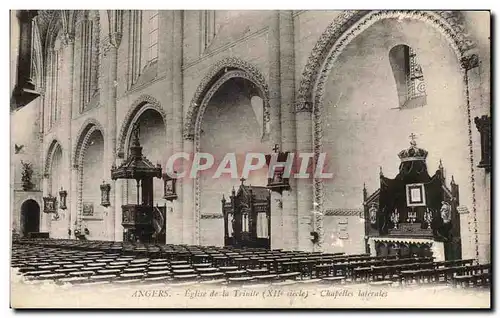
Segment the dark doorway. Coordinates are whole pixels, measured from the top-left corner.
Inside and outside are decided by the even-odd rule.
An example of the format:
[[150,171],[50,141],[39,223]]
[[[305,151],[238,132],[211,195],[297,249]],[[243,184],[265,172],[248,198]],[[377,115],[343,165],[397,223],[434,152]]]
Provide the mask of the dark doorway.
[[40,230],[40,207],[38,203],[34,200],[31,199],[24,202],[21,206],[21,223],[22,235],[26,237],[31,233],[38,233]]

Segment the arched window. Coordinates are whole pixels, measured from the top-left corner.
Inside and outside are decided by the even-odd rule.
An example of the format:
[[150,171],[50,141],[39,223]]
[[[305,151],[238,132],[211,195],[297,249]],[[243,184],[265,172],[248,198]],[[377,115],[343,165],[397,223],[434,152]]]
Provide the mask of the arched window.
[[60,101],[60,84],[62,61],[62,52],[63,46],[62,46],[60,33],[56,36],[56,40],[54,42],[54,46],[49,50],[48,59],[48,68],[47,73],[48,77],[47,86],[47,99],[50,111],[49,116],[49,127],[53,127],[58,120],[60,116],[60,109],[59,105]]
[[390,50],[389,54],[389,58],[393,73],[395,78],[399,100],[399,108],[404,109],[425,106],[427,102],[426,97],[426,91],[423,71],[421,66],[418,62],[417,55],[413,49],[406,45],[397,45]]
[[140,75],[141,71],[141,61],[142,53],[141,55],[142,41],[142,11],[136,10],[131,10],[129,14],[129,57],[129,88],[136,83]]
[[216,10],[203,10],[201,13],[201,46],[202,52],[209,46],[216,33]]
[[[156,74],[150,72],[153,68],[148,67],[156,64],[158,58],[159,46],[159,10],[153,10],[144,11],[136,10],[131,10],[129,13],[129,43],[128,52],[129,56],[128,89],[135,85],[140,85],[154,78]],[[143,79],[140,77],[146,77]]]
[[93,97],[97,95],[98,91],[99,63],[99,17],[98,13],[94,11],[90,11],[87,16],[85,16],[79,25],[77,30],[80,41],[80,50],[81,54],[80,69],[80,110],[83,111],[93,105],[92,101]]
[[158,28],[159,30],[158,21],[158,10],[151,10],[153,11],[149,11],[149,43],[148,50],[149,56],[148,63],[150,63],[154,61],[158,58]]

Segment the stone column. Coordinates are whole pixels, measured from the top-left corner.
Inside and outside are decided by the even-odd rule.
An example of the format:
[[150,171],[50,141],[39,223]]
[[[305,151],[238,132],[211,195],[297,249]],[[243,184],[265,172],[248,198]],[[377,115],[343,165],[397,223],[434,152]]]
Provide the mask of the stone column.
[[[313,251],[313,245],[310,239],[310,233],[313,229],[313,213],[312,215],[314,198],[313,187],[314,182],[312,178],[308,178],[306,179],[296,179],[297,197],[297,204],[298,222],[297,226],[298,236],[298,249],[302,251]],[[313,151],[312,115],[311,104],[304,101],[299,101],[296,110],[296,123],[297,145],[296,149],[298,153],[312,153]]]
[[[116,115],[117,83],[118,49],[120,45],[122,36],[122,28],[123,10],[108,10],[109,20],[109,35],[110,47],[107,53],[109,64],[107,82],[107,126],[107,154],[108,158],[107,163],[107,175],[110,179],[110,172],[111,168],[116,162],[117,157],[116,154],[116,128],[117,124]],[[120,208],[120,201],[117,200],[117,181],[111,181],[110,198],[111,205],[108,208],[108,215],[106,221],[107,238],[110,240],[116,240],[116,233],[115,229],[117,212]]]
[[[195,186],[194,179],[189,176],[190,168],[190,161],[184,161],[185,165],[183,167],[184,171],[186,171],[186,176],[183,178],[178,180],[181,185],[182,191],[182,218],[180,223],[182,242],[184,244],[192,244],[194,241],[196,229],[195,217],[194,198],[195,191],[194,186]],[[185,136],[183,143],[183,151],[191,155],[191,158],[194,151],[193,136]],[[174,211],[174,213],[180,213],[180,211]]]
[[[282,151],[289,151],[296,156],[295,97],[295,79],[294,44],[293,15],[291,10],[279,11],[279,19],[280,79],[280,112]],[[284,191],[282,196],[283,204],[283,238],[284,248],[290,250],[296,250],[298,246],[297,219],[297,190],[295,178],[290,178],[290,191]]]
[[[183,123],[184,119],[183,100],[183,75],[182,71],[183,53],[183,11],[173,11],[173,32],[171,49],[172,61],[171,73],[173,114],[172,112],[172,127],[170,130],[172,134],[171,154],[178,153],[183,151]],[[192,200],[192,189],[190,195],[185,196],[184,187],[189,186],[193,187],[191,183],[184,183],[188,179],[177,182],[177,194],[178,198],[168,205],[172,212],[169,212],[167,207],[167,222],[171,223],[166,226],[172,230],[170,238],[167,232],[167,242],[171,242],[180,243],[184,240],[183,233],[188,233],[195,228],[187,228],[187,232],[182,229],[183,225],[183,216],[189,216],[194,207],[185,201]],[[189,153],[192,153],[192,143],[188,143]],[[192,210],[184,210],[183,204],[187,204],[187,208]]]
[[[269,92],[270,114],[270,143],[273,147],[278,144],[279,149],[282,150],[281,137],[281,122],[280,118],[281,110],[281,88],[280,77],[281,73],[280,64],[280,12],[274,10],[269,20],[268,42],[269,68]],[[284,240],[283,233],[283,205],[282,194],[277,192],[271,192],[271,249],[283,249]]]
[[72,164],[71,171],[71,177],[72,183],[71,181],[72,187],[71,185],[70,193],[68,193],[68,198],[72,198],[69,200],[67,200],[68,204],[69,214],[68,222],[70,225],[69,229],[71,230],[71,238],[74,238],[75,225],[75,221],[77,221],[78,213],[79,213],[78,208],[78,192],[80,180],[79,179],[79,175],[78,166]]
[[115,201],[114,218],[113,217],[114,225],[114,241],[118,242],[123,241],[122,215],[122,210],[121,206],[123,201],[123,188],[125,181],[120,179],[114,182],[115,192],[115,196],[114,203]]
[[[40,217],[41,215],[40,222],[40,232],[50,232],[50,215],[44,212],[43,211],[44,208],[43,203],[43,198],[42,200],[42,205],[40,208]],[[49,176],[50,175],[46,174],[43,176],[42,183],[43,183],[42,188],[42,197],[44,197],[48,196],[49,190]]]
[[[64,41],[65,45],[64,66],[63,74],[65,74],[67,79],[64,83],[63,95],[62,116],[64,119],[64,127],[63,129],[66,139],[63,143],[66,149],[63,151],[65,164],[65,172],[68,177],[66,182],[63,185],[69,195],[67,198],[67,206],[70,201],[76,200],[76,196],[71,196],[73,187],[74,187],[73,164],[71,160],[71,156],[73,147],[72,137],[72,110],[73,106],[74,84],[74,34],[66,34]],[[64,235],[61,237],[70,237],[67,233],[68,229],[71,229],[72,223],[71,212],[71,207],[68,207],[68,210],[61,212],[67,216],[67,224]]]

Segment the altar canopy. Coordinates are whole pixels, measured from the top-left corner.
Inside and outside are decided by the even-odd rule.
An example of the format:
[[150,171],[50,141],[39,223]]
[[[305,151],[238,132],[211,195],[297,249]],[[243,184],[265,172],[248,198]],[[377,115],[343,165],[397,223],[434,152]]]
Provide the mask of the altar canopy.
[[270,248],[270,192],[266,187],[256,186],[247,186],[243,184],[244,178],[237,192],[234,187],[228,200],[223,196],[222,201],[222,210],[224,217],[225,246],[244,247]]
[[422,256],[428,256],[437,250],[440,245],[446,260],[461,259],[460,222],[457,208],[459,204],[458,188],[452,176],[449,189],[446,185],[444,175],[444,169],[441,162],[438,169],[433,176],[429,175],[426,163],[428,152],[422,148],[418,148],[412,134],[412,140],[409,148],[401,151],[398,155],[401,161],[398,174],[392,179],[385,177],[380,169],[380,188],[369,196],[364,188],[365,231],[367,242],[367,250],[373,254],[398,254],[403,257]]

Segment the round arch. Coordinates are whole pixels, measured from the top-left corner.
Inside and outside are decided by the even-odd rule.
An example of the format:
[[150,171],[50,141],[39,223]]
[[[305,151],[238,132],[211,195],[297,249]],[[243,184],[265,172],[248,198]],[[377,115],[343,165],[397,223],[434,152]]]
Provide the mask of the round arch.
[[81,221],[83,205],[83,163],[87,149],[88,149],[94,133],[98,132],[102,135],[104,142],[104,150],[106,141],[104,138],[104,130],[100,124],[100,123],[93,119],[87,119],[87,121],[83,124],[81,129],[77,136],[77,141],[73,157],[73,166],[77,171],[76,190],[77,188],[77,220],[79,224],[78,226],[81,225]]
[[167,117],[165,112],[161,106],[160,102],[152,96],[148,95],[142,95],[136,100],[135,100],[125,117],[118,136],[117,149],[117,154],[119,158],[123,158],[125,154],[125,149],[130,137],[132,126],[143,113],[147,110],[151,109],[157,111],[162,117],[166,130],[167,121]]
[[[254,85],[263,101],[263,134],[262,139],[264,140],[269,133],[270,111],[269,89],[265,78],[259,69],[254,65],[236,57],[228,57],[217,62],[204,77],[198,86],[191,101],[186,117],[184,132],[184,139],[194,141],[194,152],[200,152],[200,140],[202,119],[210,100],[223,84],[232,79],[237,78],[245,79]],[[200,180],[197,176],[194,180],[194,204],[195,224],[194,228],[195,236],[195,242],[199,244],[200,236],[200,226],[201,210],[200,206],[201,196],[201,187]]]
[[88,145],[89,140],[91,133],[95,130],[99,130],[104,137],[104,129],[102,125],[96,120],[92,118],[90,118],[85,121],[77,135],[77,142],[74,148],[72,158],[72,163],[74,167],[78,167],[83,159],[83,155]]
[[[336,60],[351,41],[378,21],[393,18],[418,20],[430,25],[440,32],[452,49],[461,65],[464,72],[478,64],[477,55],[470,53],[476,44],[467,35],[461,13],[452,11],[415,11],[389,10],[387,11],[346,11],[341,13],[326,29],[316,43],[307,61],[303,71],[299,87],[295,112],[312,112],[313,138],[313,147],[316,157],[321,153],[321,138],[322,134],[321,119],[321,107],[326,84],[330,71],[333,67]],[[323,228],[322,224],[323,214],[323,182],[319,179],[314,179],[314,194],[315,210],[321,213],[315,213],[315,222],[317,226],[317,231],[322,234]],[[321,249],[323,236],[320,234],[319,248]]]
[[44,176],[48,176],[50,173],[50,171],[54,154],[58,148],[63,149],[60,142],[56,139],[53,139],[49,145],[48,150],[44,153],[46,154],[45,158],[44,167],[44,171],[43,169]]
[[453,11],[415,11],[390,10],[386,11],[346,11],[341,13],[326,29],[316,43],[305,65],[299,87],[296,111],[312,111],[313,104],[322,98],[323,88],[328,74],[336,59],[347,45],[358,35],[378,21],[391,18],[419,20],[429,24],[438,30],[448,42],[460,61],[465,58],[470,50],[475,47],[475,42],[468,37],[463,23],[461,13]]
[[256,66],[236,57],[228,57],[217,62],[204,77],[198,86],[191,101],[186,117],[184,132],[184,138],[189,140],[198,139],[201,121],[205,110],[210,99],[224,83],[233,78],[243,78],[253,83],[257,88],[263,100],[264,109],[263,116],[263,126],[264,137],[268,134],[270,114],[269,90],[264,76]]
[[36,200],[32,198],[28,198],[21,204],[20,209],[20,229],[23,236],[27,236],[28,233],[40,232],[40,205]]

